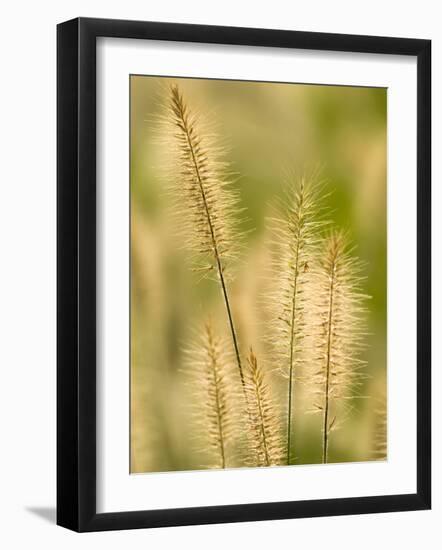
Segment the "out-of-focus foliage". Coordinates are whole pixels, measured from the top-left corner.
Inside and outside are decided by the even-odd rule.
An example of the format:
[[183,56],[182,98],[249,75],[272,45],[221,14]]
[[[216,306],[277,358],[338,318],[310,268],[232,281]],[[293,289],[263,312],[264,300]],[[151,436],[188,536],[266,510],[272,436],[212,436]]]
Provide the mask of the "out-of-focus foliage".
[[[278,198],[283,200],[288,175],[294,172],[301,174],[319,170],[330,194],[324,199],[334,225],[345,230],[357,247],[355,253],[366,265],[362,292],[370,295],[366,344],[361,358],[367,363],[363,385],[357,392],[367,398],[356,401],[351,414],[333,435],[328,452],[330,462],[374,460],[385,457],[386,333],[386,89],[187,79],[132,76],[131,81],[131,472],[200,469],[204,462],[195,450],[201,442],[195,442],[192,420],[197,398],[186,368],[188,361],[186,350],[196,330],[211,319],[217,330],[224,330],[225,314],[219,288],[212,279],[202,279],[189,268],[188,254],[177,238],[177,219],[168,214],[172,199],[165,189],[162,147],[158,140],[157,117],[163,113],[162,96],[168,83],[177,82],[191,105],[217,121],[217,131],[228,151],[227,157],[238,177],[233,184],[240,197],[240,207],[246,209],[239,228],[245,236],[240,263],[230,287],[231,301],[245,357],[251,345],[259,357],[266,354],[266,309],[262,302],[268,268],[268,217]],[[297,464],[321,463],[321,422],[317,416],[305,414],[307,398],[301,389],[299,398],[295,400],[295,452]],[[267,369],[275,401],[284,406],[285,381]]]

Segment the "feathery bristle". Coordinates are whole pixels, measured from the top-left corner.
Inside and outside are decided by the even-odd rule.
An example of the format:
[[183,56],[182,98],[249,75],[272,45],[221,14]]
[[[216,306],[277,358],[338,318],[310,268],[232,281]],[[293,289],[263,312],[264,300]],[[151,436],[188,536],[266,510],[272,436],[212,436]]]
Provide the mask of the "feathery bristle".
[[226,347],[221,338],[216,335],[210,323],[206,323],[204,329],[190,348],[186,350],[187,372],[192,374],[191,384],[195,424],[200,440],[202,452],[209,450],[209,468],[226,468],[234,459],[233,450],[236,446],[234,441],[236,436],[234,404],[235,392],[229,371],[229,358],[225,351]]
[[279,369],[282,375],[288,379],[286,452],[287,464],[293,463],[293,443],[295,382],[299,379],[301,368],[305,361],[305,341],[308,330],[306,311],[310,306],[310,294],[307,289],[312,277],[311,272],[314,267],[319,241],[319,232],[326,222],[321,219],[320,198],[320,184],[301,176],[288,190],[282,208],[283,214],[271,220],[273,227],[273,246],[275,252],[271,273],[274,290],[269,294],[268,299],[272,324],[269,336],[271,346],[276,356]]
[[264,374],[252,349],[250,349],[247,364],[248,366],[246,380],[247,402],[249,417],[250,442],[255,458],[254,466],[273,466],[282,464],[284,455],[284,449],[278,412],[276,410],[271,397],[271,391],[269,386],[265,379]]
[[161,118],[167,125],[166,141],[171,179],[174,183],[172,191],[176,213],[179,218],[178,227],[184,238],[186,247],[192,253],[196,271],[200,272],[204,276],[211,275],[219,278],[222,274],[226,280],[231,276],[232,268],[238,256],[240,247],[238,227],[239,201],[238,193],[232,187],[232,175],[228,171],[229,165],[225,158],[225,149],[219,145],[213,131],[201,115],[191,111],[177,85],[171,85],[166,114]]
[[[322,257],[316,275],[314,313],[317,320],[312,342],[313,347],[310,380],[313,392],[313,412],[321,413],[322,419],[323,463],[328,462],[329,434],[339,425],[337,418],[339,414],[343,415],[351,400],[360,397],[358,391],[364,377],[361,370],[366,364],[360,358],[361,351],[365,348],[365,301],[368,297],[361,292],[363,263],[353,257],[345,236],[342,232],[333,232],[326,240]],[[344,411],[338,408],[339,403],[343,405]]]

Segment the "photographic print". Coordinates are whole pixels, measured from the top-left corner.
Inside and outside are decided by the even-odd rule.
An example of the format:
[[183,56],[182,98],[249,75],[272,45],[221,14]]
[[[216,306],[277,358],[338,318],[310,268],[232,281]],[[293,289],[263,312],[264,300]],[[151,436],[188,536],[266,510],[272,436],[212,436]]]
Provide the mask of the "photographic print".
[[131,473],[312,465],[387,460],[386,164],[387,152],[387,90],[383,88],[159,77],[130,75],[130,293],[130,443]]
[[397,512],[431,509],[431,41],[423,39],[139,21],[76,18],[57,25],[57,524],[79,532]]

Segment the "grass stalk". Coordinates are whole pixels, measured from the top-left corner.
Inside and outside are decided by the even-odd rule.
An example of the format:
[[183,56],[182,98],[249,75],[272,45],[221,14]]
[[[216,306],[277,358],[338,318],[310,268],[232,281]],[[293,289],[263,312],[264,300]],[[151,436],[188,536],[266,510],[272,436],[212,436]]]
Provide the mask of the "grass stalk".
[[291,182],[284,201],[277,216],[273,219],[274,247],[278,252],[273,261],[272,280],[278,281],[278,288],[270,294],[269,299],[273,322],[270,333],[270,342],[277,355],[281,373],[287,380],[286,401],[287,418],[286,425],[286,465],[294,464],[293,449],[295,414],[296,384],[305,360],[305,341],[309,333],[306,313],[309,306],[309,285],[311,277],[311,267],[315,260],[319,243],[319,229],[326,223],[320,219],[320,206],[319,186],[312,178],[308,179],[304,176]]
[[[180,92],[175,84],[171,89],[171,111],[175,120],[175,126],[181,134],[181,143],[180,160],[186,163],[184,174],[190,181],[186,187],[194,198],[197,192],[198,197],[193,207],[201,209],[196,214],[198,224],[190,230],[199,232],[202,239],[199,251],[205,254],[210,250],[214,261],[209,267],[216,270],[221,289],[237,365],[244,394],[245,396],[245,382],[237,332],[233,317],[225,273],[226,265],[224,258],[233,256],[228,246],[231,239],[230,228],[225,227],[228,222],[229,210],[234,204],[235,198],[229,195],[218,168],[220,161],[216,159],[217,154],[210,144],[205,148],[203,139],[198,132],[196,119],[191,116]],[[214,159],[210,158],[212,152]]]

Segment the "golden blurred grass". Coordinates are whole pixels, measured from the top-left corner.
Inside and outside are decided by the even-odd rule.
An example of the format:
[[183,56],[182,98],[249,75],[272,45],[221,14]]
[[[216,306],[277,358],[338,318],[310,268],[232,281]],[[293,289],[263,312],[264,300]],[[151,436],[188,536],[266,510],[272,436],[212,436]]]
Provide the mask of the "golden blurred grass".
[[[235,185],[247,214],[240,230],[248,231],[241,265],[230,289],[233,311],[242,339],[252,345],[258,355],[265,352],[263,328],[266,313],[260,299],[264,283],[262,275],[268,261],[265,244],[268,228],[269,205],[283,195],[285,174],[292,170],[302,172],[320,167],[322,177],[333,192],[327,199],[334,223],[347,230],[358,245],[357,254],[367,264],[367,277],[363,291],[372,296],[369,306],[367,348],[363,355],[369,377],[362,390],[369,398],[361,401],[334,438],[329,451],[330,462],[371,460],[379,457],[379,437],[384,438],[378,410],[385,410],[386,380],[386,89],[381,89],[164,78],[132,76],[131,84],[131,472],[183,470],[201,468],[194,451],[191,415],[193,393],[184,390],[186,379],[184,349],[196,326],[201,326],[209,313],[216,321],[224,316],[218,288],[208,279],[196,284],[195,275],[188,268],[188,256],[176,240],[176,222],[168,214],[171,198],[166,192],[160,164],[164,162],[157,139],[156,118],[162,111],[160,92],[168,82],[178,82],[185,95],[204,112],[213,113],[218,122],[218,130],[229,147],[228,159],[240,176]],[[305,415],[305,400],[302,388],[295,404],[297,464],[321,462],[321,429],[318,417]],[[273,387],[277,396],[285,395],[284,382],[275,377]]]

